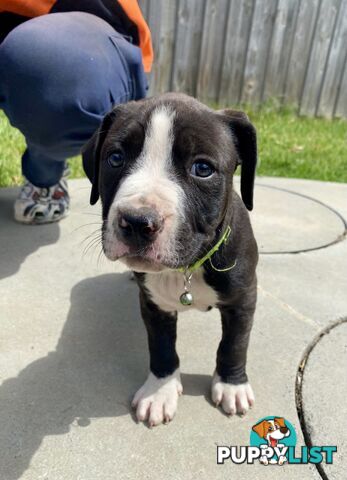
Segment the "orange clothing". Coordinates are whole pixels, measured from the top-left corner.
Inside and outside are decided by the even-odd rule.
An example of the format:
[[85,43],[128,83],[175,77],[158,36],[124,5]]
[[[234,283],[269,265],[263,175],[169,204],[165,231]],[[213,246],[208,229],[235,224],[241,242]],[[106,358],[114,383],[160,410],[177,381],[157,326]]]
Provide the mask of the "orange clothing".
[[[94,14],[107,21],[120,33],[130,37],[135,45],[137,45],[141,48],[143,64],[145,72],[150,72],[153,61],[153,51],[149,27],[144,19],[137,0],[114,0],[113,4],[109,1],[104,3],[103,0],[38,0],[0,0],[0,28],[8,21],[7,33],[15,26],[30,18],[50,13],[68,11],[83,11]],[[14,21],[17,15],[19,22]]]

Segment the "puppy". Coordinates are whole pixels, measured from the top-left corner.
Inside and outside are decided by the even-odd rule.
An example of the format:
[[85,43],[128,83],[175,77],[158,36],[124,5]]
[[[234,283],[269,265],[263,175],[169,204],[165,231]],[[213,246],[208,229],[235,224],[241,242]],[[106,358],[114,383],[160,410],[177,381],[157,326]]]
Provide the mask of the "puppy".
[[[182,392],[179,369],[179,358],[175,349],[177,313],[191,308],[206,311],[216,306],[221,312],[222,338],[217,351],[216,367],[212,382],[212,401],[228,414],[245,414],[254,402],[254,395],[246,373],[246,356],[256,302],[256,269],[258,253],[247,211],[253,208],[253,189],[257,157],[256,132],[244,113],[231,110],[214,111],[185,94],[169,93],[151,98],[116,106],[104,119],[99,129],[84,148],[83,155],[84,169],[92,184],[91,204],[95,204],[101,196],[103,221],[102,234],[103,249],[107,259],[123,261],[134,273],[139,287],[142,316],[147,330],[150,359],[150,370],[147,380],[135,395],[132,403],[139,421],[147,421],[152,426],[170,421],[175,415],[179,396]],[[243,203],[233,189],[233,175],[237,165],[241,165],[241,194]]]
[[[259,436],[267,441],[268,446],[273,448],[278,447],[284,447],[284,444],[279,443],[279,439],[280,440],[290,435],[290,431],[286,425],[284,418],[280,417],[275,417],[274,420],[264,420],[253,426],[252,430],[256,432]],[[277,463],[281,465],[288,460],[284,455],[279,456],[278,460],[271,460],[269,461],[266,455],[262,455],[260,458],[260,462],[266,465],[269,463]]]

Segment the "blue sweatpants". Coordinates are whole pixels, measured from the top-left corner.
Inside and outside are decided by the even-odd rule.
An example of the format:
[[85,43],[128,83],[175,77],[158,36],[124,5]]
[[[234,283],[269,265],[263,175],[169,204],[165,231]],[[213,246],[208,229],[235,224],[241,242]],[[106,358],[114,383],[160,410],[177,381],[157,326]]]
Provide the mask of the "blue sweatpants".
[[0,109],[4,110],[12,125],[20,130],[26,138],[27,148],[22,158],[22,172],[30,182],[39,187],[48,187],[57,183],[62,175],[66,159],[79,153],[82,146],[88,140],[99,125],[104,115],[116,104],[143,98],[147,88],[147,82],[142,65],[141,51],[113,29],[109,24],[93,15],[79,12],[49,14],[32,19],[16,27],[5,39],[0,46]]

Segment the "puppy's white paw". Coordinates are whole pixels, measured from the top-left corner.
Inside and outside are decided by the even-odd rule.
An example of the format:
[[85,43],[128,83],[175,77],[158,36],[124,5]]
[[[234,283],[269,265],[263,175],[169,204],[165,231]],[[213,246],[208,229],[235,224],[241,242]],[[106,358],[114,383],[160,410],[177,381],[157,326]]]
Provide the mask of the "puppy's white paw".
[[251,385],[248,383],[235,385],[222,382],[220,377],[215,371],[212,382],[212,400],[217,406],[221,404],[224,411],[228,414],[232,415],[236,413],[245,414],[253,405],[255,400]]
[[147,421],[150,427],[158,425],[163,422],[167,423],[173,419],[177,409],[178,396],[182,394],[183,391],[178,368],[173,374],[164,378],[157,378],[154,374],[150,373],[144,385],[138,390],[133,399],[132,405],[136,410],[136,416],[139,421]]

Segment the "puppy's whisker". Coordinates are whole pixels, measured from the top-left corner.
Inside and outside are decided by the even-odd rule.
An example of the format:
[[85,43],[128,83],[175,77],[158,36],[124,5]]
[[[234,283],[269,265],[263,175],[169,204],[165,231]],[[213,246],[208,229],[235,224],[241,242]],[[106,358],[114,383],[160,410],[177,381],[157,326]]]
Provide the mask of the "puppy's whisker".
[[100,218],[101,214],[100,216],[100,213],[83,212],[82,212],[79,212],[79,214],[84,215],[96,216]]
[[100,227],[102,224],[98,222],[92,222],[94,223],[89,223],[81,225],[77,227],[73,230],[72,230],[71,234],[76,233],[74,232],[81,230],[79,229],[83,228],[93,225],[98,225]]
[[102,245],[102,239],[101,237],[97,237],[90,240],[88,244],[86,246],[83,252],[83,257],[86,255],[89,250],[93,247],[95,247],[99,245]]
[[96,243],[91,243],[84,251],[82,257],[83,258],[93,249],[97,248],[99,244],[99,242],[94,242]]
[[89,257],[93,259],[95,252],[97,249],[99,245],[100,244],[96,244],[94,245],[93,245],[89,248],[87,252],[84,253],[82,258],[86,258],[85,257],[87,254],[91,256]]
[[103,252],[104,254],[102,246],[102,244],[98,255],[97,261],[97,265],[98,269],[100,265],[100,260],[105,258],[105,256],[103,256]]
[[92,238],[102,238],[102,232],[101,234],[100,229],[98,229],[92,232],[83,239],[80,243],[81,246],[86,242]]

